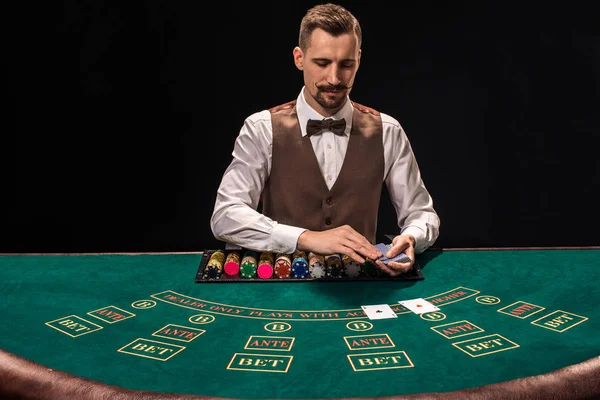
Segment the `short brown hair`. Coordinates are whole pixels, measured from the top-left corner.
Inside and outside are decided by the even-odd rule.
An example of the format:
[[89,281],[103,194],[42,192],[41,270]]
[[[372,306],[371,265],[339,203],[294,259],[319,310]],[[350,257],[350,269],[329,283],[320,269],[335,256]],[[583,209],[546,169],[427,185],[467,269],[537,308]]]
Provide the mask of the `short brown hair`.
[[323,4],[317,5],[308,10],[301,22],[299,40],[299,46],[304,52],[309,46],[310,36],[315,29],[319,28],[332,35],[337,36],[348,33],[354,32],[358,39],[359,49],[362,41],[362,33],[360,25],[358,21],[353,14],[343,7],[332,3]]

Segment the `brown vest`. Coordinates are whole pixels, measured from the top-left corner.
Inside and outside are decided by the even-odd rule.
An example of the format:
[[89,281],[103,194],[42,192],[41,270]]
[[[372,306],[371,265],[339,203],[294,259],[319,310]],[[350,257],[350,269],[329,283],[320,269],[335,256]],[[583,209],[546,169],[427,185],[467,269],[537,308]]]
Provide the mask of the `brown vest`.
[[329,190],[324,180],[309,137],[302,137],[294,101],[270,109],[273,129],[272,163],[271,172],[262,194],[262,213],[279,223],[306,228],[313,231],[322,231],[348,224],[375,244],[379,204],[384,178],[384,164],[381,117],[377,111],[354,103],[353,121],[347,150],[341,170],[333,187]]

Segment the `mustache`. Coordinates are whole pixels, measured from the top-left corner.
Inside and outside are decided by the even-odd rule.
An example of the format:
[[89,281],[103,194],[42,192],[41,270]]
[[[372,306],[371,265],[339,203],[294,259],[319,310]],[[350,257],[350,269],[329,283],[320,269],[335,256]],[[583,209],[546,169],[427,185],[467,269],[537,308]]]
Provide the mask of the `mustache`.
[[315,87],[319,90],[324,91],[332,91],[337,92],[345,90],[348,90],[352,88],[352,86],[344,85],[324,85],[320,86],[315,83]]

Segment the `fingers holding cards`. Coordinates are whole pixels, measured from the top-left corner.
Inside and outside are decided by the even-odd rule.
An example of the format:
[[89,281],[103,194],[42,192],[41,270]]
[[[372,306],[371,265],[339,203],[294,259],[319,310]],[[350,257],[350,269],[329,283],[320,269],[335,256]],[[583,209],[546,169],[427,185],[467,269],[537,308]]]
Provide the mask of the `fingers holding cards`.
[[378,258],[378,260],[387,265],[389,262],[406,263],[410,263],[411,259],[405,252],[401,252],[394,256],[390,258],[386,257],[388,252],[392,247],[391,244],[378,243],[375,247],[384,255]]
[[[375,247],[384,254],[377,259],[376,263],[380,268],[382,270],[391,276],[395,276],[408,271],[413,266],[414,254],[412,256],[402,251],[390,258],[386,257],[391,250],[393,246],[390,244],[378,243]],[[410,248],[405,250],[409,253],[412,253]]]
[[389,266],[378,260],[375,261],[375,262],[378,267],[383,271],[389,275],[392,276],[396,276],[400,274],[401,272],[402,271],[397,271],[390,266]]

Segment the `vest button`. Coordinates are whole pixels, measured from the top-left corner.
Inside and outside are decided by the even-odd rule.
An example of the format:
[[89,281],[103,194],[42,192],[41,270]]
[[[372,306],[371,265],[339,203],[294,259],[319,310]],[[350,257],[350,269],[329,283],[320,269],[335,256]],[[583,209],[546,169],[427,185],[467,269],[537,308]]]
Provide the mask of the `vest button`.
[[325,220],[325,224],[327,225],[331,225],[332,223],[331,219],[330,218],[326,218]]
[[327,205],[331,205],[333,202],[332,198],[331,197],[327,197],[325,201]]

